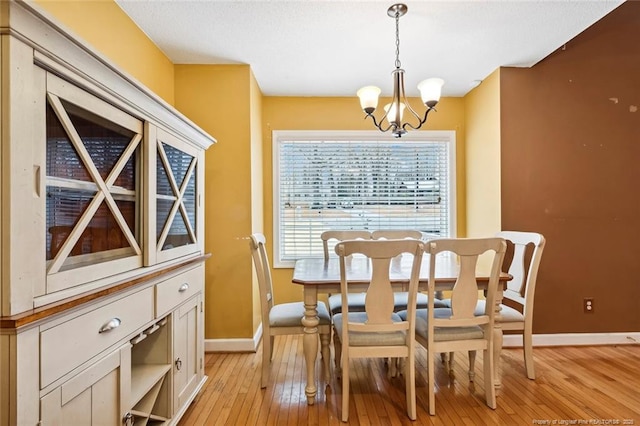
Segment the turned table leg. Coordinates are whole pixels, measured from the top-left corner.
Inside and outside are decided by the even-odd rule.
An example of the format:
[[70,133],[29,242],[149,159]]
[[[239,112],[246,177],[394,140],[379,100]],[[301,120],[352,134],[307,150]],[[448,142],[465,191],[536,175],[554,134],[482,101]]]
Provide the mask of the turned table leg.
[[304,286],[304,297],[305,313],[301,323],[304,327],[303,348],[307,373],[307,384],[305,389],[308,405],[314,405],[317,391],[315,372],[315,365],[318,349],[318,327],[319,321],[317,309],[317,288],[314,286]]

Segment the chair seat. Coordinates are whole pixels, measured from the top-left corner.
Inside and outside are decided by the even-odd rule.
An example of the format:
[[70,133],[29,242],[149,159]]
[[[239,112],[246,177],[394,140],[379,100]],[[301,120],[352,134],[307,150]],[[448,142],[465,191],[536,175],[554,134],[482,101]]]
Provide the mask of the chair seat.
[[[274,305],[269,314],[269,322],[271,327],[302,327],[301,319],[304,317],[305,309],[303,302],[293,302]],[[322,302],[319,301],[317,307],[319,322],[320,325],[327,325],[332,323],[326,305]]]
[[[500,313],[501,317],[500,319],[500,323],[508,323],[515,322],[519,323],[524,322],[524,315],[516,309],[506,305],[502,304],[500,306],[501,308]],[[484,314],[485,310],[486,300],[479,300],[476,307],[475,311],[475,315],[480,315]],[[450,299],[445,299],[441,301],[447,306],[445,307],[450,307],[451,303]]]
[[[480,326],[469,326],[467,327],[438,327],[434,328],[434,341],[466,340],[471,339],[484,339],[484,332]],[[420,336],[424,339],[428,339],[428,330],[427,309],[419,309],[416,314],[416,335]],[[450,308],[438,308],[434,310],[434,317],[440,319],[449,318],[452,312]]]
[[[395,346],[406,345],[406,334],[404,331],[390,332],[354,332],[352,331],[349,336],[349,342],[350,346]],[[342,337],[343,325],[343,313],[338,313],[333,315],[333,322],[338,338]],[[367,318],[366,312],[349,312],[349,322],[362,323],[366,322]],[[403,320],[393,312],[391,318],[393,322],[402,322]]]
[[[365,312],[365,293],[351,293],[348,295],[349,311],[352,312]],[[408,296],[408,292],[394,292],[394,311],[398,312],[407,309]],[[340,293],[328,297],[329,308],[333,315],[342,312],[342,301]],[[417,308],[419,309],[428,307],[428,295],[421,293],[417,293]],[[434,306],[437,308],[444,308],[449,307],[438,299],[434,299]]]

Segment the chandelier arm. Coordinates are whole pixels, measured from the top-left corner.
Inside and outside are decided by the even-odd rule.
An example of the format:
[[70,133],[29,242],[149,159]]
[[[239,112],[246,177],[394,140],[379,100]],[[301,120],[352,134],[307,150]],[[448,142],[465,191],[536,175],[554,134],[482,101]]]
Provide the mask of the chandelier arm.
[[[404,96],[404,102],[406,109],[408,109],[418,121],[421,121],[420,115],[412,108],[410,104],[406,98],[406,96]],[[419,127],[421,125],[420,123]]]
[[386,113],[385,115],[380,122],[379,124],[373,114],[368,114],[365,116],[365,120],[368,116],[369,117],[372,119],[375,126],[375,127],[379,129],[380,131],[385,132],[389,131],[393,126],[391,123],[386,129],[383,129],[381,126],[382,122],[386,116]]
[[430,111],[435,110],[435,108],[433,107],[429,107],[425,112],[423,119],[419,119],[419,124],[415,127],[408,122],[404,123],[402,126],[403,130],[407,130],[407,126],[414,130],[418,130],[427,120],[427,117]]

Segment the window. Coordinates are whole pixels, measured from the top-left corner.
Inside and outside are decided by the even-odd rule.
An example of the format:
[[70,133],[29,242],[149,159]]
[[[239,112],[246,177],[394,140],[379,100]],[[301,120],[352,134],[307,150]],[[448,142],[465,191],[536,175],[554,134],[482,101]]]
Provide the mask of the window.
[[297,258],[322,256],[321,232],[331,229],[418,229],[427,234],[448,237],[455,235],[455,131],[439,132],[424,131],[409,133],[399,139],[377,132],[329,132],[273,131],[274,189],[274,266],[279,267],[291,267]]

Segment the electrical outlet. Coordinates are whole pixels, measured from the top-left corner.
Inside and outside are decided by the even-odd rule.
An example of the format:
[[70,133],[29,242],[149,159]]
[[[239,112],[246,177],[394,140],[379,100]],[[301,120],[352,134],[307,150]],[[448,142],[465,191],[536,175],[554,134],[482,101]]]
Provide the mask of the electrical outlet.
[[584,313],[593,313],[594,311],[594,299],[592,298],[584,298],[583,303],[583,307]]

